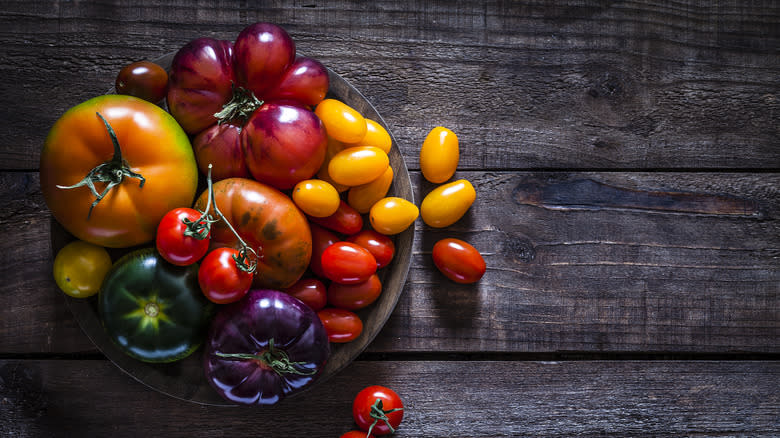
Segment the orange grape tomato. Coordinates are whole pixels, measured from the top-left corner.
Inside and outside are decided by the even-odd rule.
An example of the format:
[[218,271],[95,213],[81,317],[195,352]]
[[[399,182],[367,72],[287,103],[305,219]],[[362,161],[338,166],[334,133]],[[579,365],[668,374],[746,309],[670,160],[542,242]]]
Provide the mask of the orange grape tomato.
[[349,144],[348,146],[374,146],[382,149],[385,153],[389,153],[392,146],[392,138],[384,127],[375,121],[369,119],[365,119],[367,128],[366,133],[362,140],[358,141],[359,142]]
[[365,136],[367,128],[365,118],[357,111],[348,105],[336,99],[325,99],[316,106],[315,113],[325,126],[328,136],[345,143],[354,143],[360,141]]
[[420,207],[422,219],[428,226],[439,228],[446,227],[458,221],[472,205],[476,197],[476,193],[472,185],[468,180],[461,179],[450,183],[441,185],[429,193],[423,200]]
[[370,223],[373,229],[378,232],[387,235],[392,235],[400,233],[407,229],[416,219],[419,215],[419,208],[411,202],[405,199],[397,197],[385,197],[374,204],[371,208],[369,214]]
[[391,166],[388,166],[384,173],[376,179],[368,183],[350,188],[347,196],[348,204],[362,214],[368,213],[373,205],[378,201],[386,196],[393,181],[394,172]]
[[425,139],[420,150],[420,164],[421,170],[425,179],[433,183],[443,183],[453,176],[458,164],[459,158],[459,148],[457,136],[449,129],[442,127],[435,127],[429,133]]
[[309,179],[297,183],[293,189],[292,194],[292,198],[296,205],[308,215],[316,217],[326,217],[335,213],[339,206],[341,200],[338,192],[335,187],[326,181],[315,179]]
[[328,167],[328,172],[331,178],[337,183],[349,186],[356,186],[369,183],[382,175],[386,170],[389,165],[389,159],[386,153],[377,147],[371,146],[359,146],[345,149],[335,155],[330,161]]

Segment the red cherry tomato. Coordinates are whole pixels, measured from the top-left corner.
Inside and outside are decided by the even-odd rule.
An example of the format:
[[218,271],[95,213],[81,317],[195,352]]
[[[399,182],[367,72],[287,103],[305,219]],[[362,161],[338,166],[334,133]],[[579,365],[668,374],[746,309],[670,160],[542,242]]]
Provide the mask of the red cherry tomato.
[[324,308],[327,302],[327,290],[323,282],[315,278],[302,278],[290,287],[284,290],[284,292],[302,301],[303,302],[316,312]]
[[349,242],[336,242],[325,249],[322,255],[322,269],[325,277],[335,282],[343,284],[354,284],[361,283],[367,280],[370,276],[376,272],[377,266],[376,261],[372,254],[364,248],[356,244]]
[[329,304],[335,307],[351,310],[357,310],[365,307],[373,303],[380,296],[382,289],[381,281],[377,275],[373,274],[365,281],[361,283],[345,285],[341,284],[335,282],[331,283],[327,291],[327,299]]
[[236,261],[240,251],[232,248],[223,247],[215,249],[208,253],[201,263],[198,274],[198,278],[201,289],[205,296],[214,303],[223,304],[234,302],[240,299],[248,292],[253,280],[253,274],[239,268]]
[[355,422],[360,429],[378,436],[394,433],[399,426],[403,418],[403,403],[398,394],[385,386],[373,385],[362,389],[356,396],[353,402],[352,411]]
[[309,216],[310,221],[329,229],[347,235],[352,235],[357,233],[363,228],[363,219],[360,213],[341,199],[338,209],[333,215],[319,218]]
[[131,95],[145,100],[154,103],[161,101],[167,95],[168,79],[168,75],[165,69],[159,65],[148,61],[138,61],[127,65],[121,69],[117,76],[115,83],[116,94]]
[[391,261],[394,255],[395,247],[391,238],[385,235],[372,230],[367,229],[349,237],[347,241],[354,243],[368,250],[376,259],[378,269],[388,265]]
[[486,264],[480,253],[471,245],[461,240],[452,238],[446,238],[437,242],[434,246],[432,254],[435,265],[443,274],[453,281],[460,283],[473,283],[479,280],[484,274],[486,270]]
[[191,265],[201,259],[208,252],[209,242],[209,233],[203,222],[199,223],[202,215],[199,211],[189,208],[177,208],[167,213],[161,220],[158,226],[156,236],[156,246],[158,251],[163,258],[174,265],[183,266]]
[[363,329],[363,325],[362,321],[358,315],[346,309],[332,308],[325,308],[316,313],[322,322],[328,336],[329,341],[333,343],[344,343],[349,342],[357,338],[361,333]]
[[366,435],[366,431],[350,431],[341,435],[340,438],[375,438],[374,435]]
[[321,278],[326,278],[326,277],[322,269],[322,255],[326,248],[341,240],[338,235],[331,231],[312,223],[310,225],[312,240],[312,253],[309,267],[314,274]]

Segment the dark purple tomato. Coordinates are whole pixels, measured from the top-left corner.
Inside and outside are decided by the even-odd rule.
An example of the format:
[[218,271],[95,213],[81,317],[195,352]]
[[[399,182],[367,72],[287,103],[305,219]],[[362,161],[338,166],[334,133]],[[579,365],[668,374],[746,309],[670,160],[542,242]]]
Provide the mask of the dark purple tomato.
[[336,242],[325,249],[322,255],[322,268],[323,272],[327,278],[335,282],[343,284],[355,284],[364,282],[375,273],[377,268],[376,261],[371,253],[363,247],[350,242]]
[[212,178],[213,182],[232,177],[250,178],[250,175],[245,163],[244,149],[241,143],[241,127],[230,122],[215,124],[198,134],[193,140],[192,145],[199,168],[204,175],[208,174],[208,166],[212,163]]
[[460,283],[473,283],[479,280],[484,274],[486,270],[486,264],[480,253],[471,245],[461,240],[452,238],[446,238],[437,242],[434,246],[432,254],[435,265],[443,274],[453,281]]
[[129,64],[122,68],[117,76],[115,83],[115,89],[118,94],[135,96],[147,101],[154,103],[160,102],[166,96],[168,85],[168,75],[164,68],[157,64],[147,61],[140,61]]
[[258,108],[248,121],[242,132],[242,138],[247,166],[254,179],[282,190],[289,189],[299,182],[314,176],[321,166],[325,158],[327,143],[327,135],[321,121],[313,112],[296,106],[272,103],[267,103]]

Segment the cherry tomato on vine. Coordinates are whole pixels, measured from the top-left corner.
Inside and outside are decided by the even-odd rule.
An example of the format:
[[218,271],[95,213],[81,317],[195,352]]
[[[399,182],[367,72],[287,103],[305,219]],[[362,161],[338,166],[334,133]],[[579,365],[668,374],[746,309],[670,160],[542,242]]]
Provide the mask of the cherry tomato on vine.
[[366,249],[354,243],[341,241],[334,243],[323,251],[322,256],[322,269],[325,277],[335,282],[343,284],[354,284],[361,283],[367,280],[370,276],[376,272],[377,264],[373,255]]
[[57,285],[63,292],[72,297],[79,298],[85,298],[96,294],[100,289],[103,280],[112,266],[112,261],[106,249],[100,246],[80,240],[76,240],[65,245],[56,255],[53,266],[53,274]]
[[284,289],[284,292],[300,300],[316,312],[324,308],[327,303],[327,289],[323,282],[315,278],[302,278],[288,288]]
[[360,232],[347,238],[348,242],[354,243],[368,250],[373,255],[377,262],[377,269],[387,266],[392,260],[395,252],[395,246],[391,238],[374,230],[367,229]]
[[156,246],[158,251],[163,258],[174,265],[185,266],[195,263],[205,255],[209,247],[209,231],[205,223],[201,222],[202,216],[201,212],[191,208],[176,208],[165,215],[159,223],[156,236]]
[[234,302],[240,299],[248,292],[253,280],[253,273],[240,269],[236,260],[239,255],[239,250],[224,247],[215,249],[208,253],[201,263],[198,273],[198,279],[201,290],[208,299],[217,304],[224,304]]
[[486,265],[480,253],[471,245],[461,240],[453,238],[446,238],[439,241],[434,245],[432,253],[434,263],[441,272],[450,279],[458,283],[473,283],[479,280],[484,274],[486,270]]
[[329,304],[334,307],[350,310],[357,310],[366,307],[376,301],[382,291],[382,285],[378,276],[374,273],[364,282],[353,284],[341,284],[333,281],[328,288],[327,293],[327,299]]
[[324,326],[330,342],[335,343],[344,343],[352,341],[360,335],[363,329],[363,323],[359,316],[353,312],[345,309],[335,308],[327,308],[327,307],[317,312],[317,314]]
[[161,101],[167,95],[168,81],[168,75],[165,69],[159,65],[148,61],[138,61],[127,65],[121,69],[117,76],[115,83],[116,94],[131,95],[153,103]]
[[355,422],[360,429],[378,436],[394,433],[402,421],[404,405],[399,395],[391,389],[380,385],[373,385],[365,388],[358,393],[353,402],[352,412]]

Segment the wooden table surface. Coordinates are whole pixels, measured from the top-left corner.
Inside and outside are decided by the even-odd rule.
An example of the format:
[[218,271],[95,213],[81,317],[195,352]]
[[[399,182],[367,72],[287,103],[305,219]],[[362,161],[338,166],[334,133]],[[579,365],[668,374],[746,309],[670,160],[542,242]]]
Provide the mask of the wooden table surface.
[[[780,7],[773,1],[505,1],[475,2],[333,1],[279,2],[148,0],[126,1],[0,1],[0,6],[0,278],[0,436],[200,436],[336,437],[352,428],[351,400],[362,387],[376,383],[396,389],[407,406],[398,437],[579,436],[780,436],[780,34]],[[385,118],[407,163],[418,202],[433,187],[420,176],[418,154],[423,138],[433,126],[446,125],[460,136],[461,158],[457,176],[471,180],[478,198],[465,218],[445,230],[433,230],[418,220],[408,280],[395,310],[377,338],[353,364],[305,395],[273,408],[218,408],[187,403],[157,392],[127,376],[102,355],[81,330],[52,279],[51,219],[39,187],[38,155],[49,127],[68,108],[106,90],[123,64],[163,55],[202,35],[232,40],[247,23],[273,21],[290,32],[300,51],[317,58],[361,90]],[[436,271],[430,254],[434,243],[445,235],[470,241],[484,256],[488,273],[476,285],[455,285]]]

